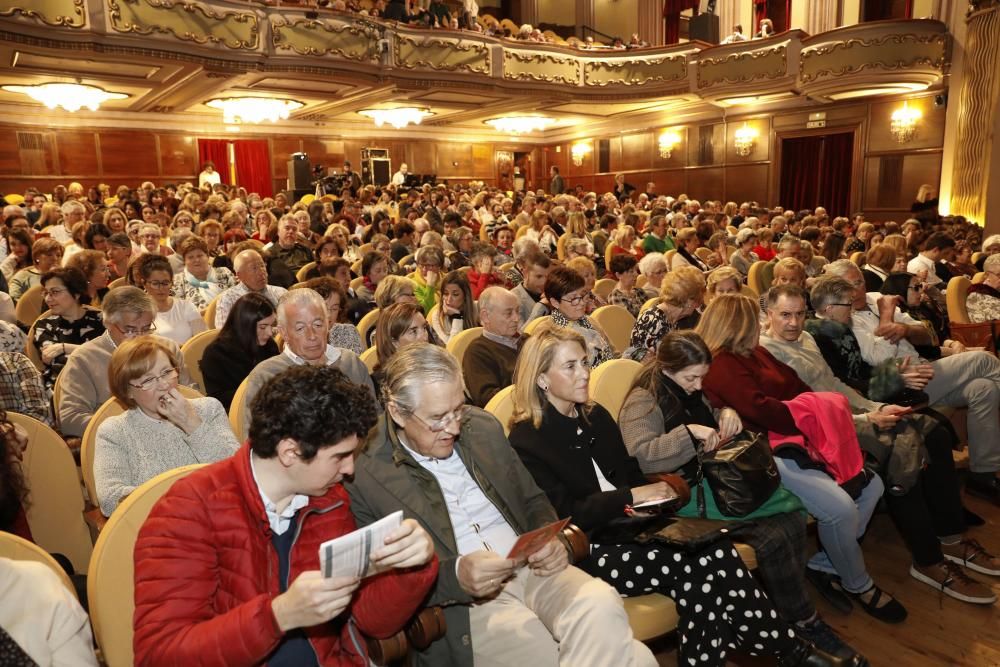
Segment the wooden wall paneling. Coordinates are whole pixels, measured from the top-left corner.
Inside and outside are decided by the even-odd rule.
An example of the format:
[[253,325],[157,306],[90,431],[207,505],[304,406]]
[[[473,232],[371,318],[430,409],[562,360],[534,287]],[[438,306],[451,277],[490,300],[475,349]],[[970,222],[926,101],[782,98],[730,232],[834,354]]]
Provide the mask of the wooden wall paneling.
[[883,102],[874,102],[870,104],[868,152],[897,151],[912,151],[943,146],[946,111],[946,107],[935,108],[933,96],[906,100],[907,107],[921,112],[922,116],[917,125],[917,132],[915,138],[904,144],[898,143],[890,132],[891,118],[892,113],[903,106],[903,102],[898,100]]
[[[613,136],[609,138],[610,151],[609,154],[609,165],[606,173],[617,173],[626,170],[623,159],[622,146],[622,136]],[[601,173],[599,164],[595,172]]]
[[[473,168],[471,174],[478,179],[487,180],[491,180],[495,178],[493,156],[493,145],[484,143],[482,144],[472,144],[472,154]],[[547,178],[547,169],[544,176]],[[541,155],[541,150],[538,154]]]
[[[725,160],[726,164],[764,161],[770,159],[771,130],[769,118],[751,118],[745,120],[731,121],[726,124],[725,141]],[[737,131],[745,125],[758,133],[750,154],[746,156],[741,156],[736,152],[735,141]]]
[[652,158],[656,148],[654,144],[654,136],[651,131],[624,135],[620,137],[622,171],[648,170],[652,168],[653,164]]
[[[0,174],[5,174],[18,175],[22,173],[22,167],[19,157],[17,131],[14,127],[2,127],[0,130],[0,145],[7,147],[3,150],[0,150]],[[4,192],[10,192],[10,189],[5,189]]]
[[911,154],[903,156],[903,163],[900,193],[900,206],[907,208],[915,201],[916,195],[921,185],[929,184],[937,191],[940,183],[942,156],[939,152],[927,152],[929,153]]
[[302,151],[302,140],[297,137],[278,136],[280,137],[270,137],[270,148],[272,168],[273,175],[276,180],[280,179],[283,183],[287,181],[288,173],[287,163],[291,154]]
[[[652,165],[655,169],[671,169],[682,168],[687,165],[688,149],[688,139],[689,127],[664,127],[652,133],[651,143]],[[673,149],[669,158],[664,158],[660,156],[659,149],[659,136],[666,131],[671,131],[675,133],[680,137],[680,141]]]
[[439,177],[452,178],[473,174],[473,156],[471,144],[461,144],[449,142],[439,142],[437,146],[437,173]]
[[158,134],[161,163],[161,174],[167,177],[182,176],[191,179],[195,179],[200,171],[198,160],[197,143],[194,137],[168,133]]
[[94,131],[77,131],[67,130],[60,131],[54,135],[59,157],[59,174],[88,177],[97,177],[99,169]]
[[723,163],[725,154],[725,143],[726,137],[725,124],[721,123],[692,126],[689,131],[688,144],[688,158],[687,165],[692,166],[711,166]]
[[723,201],[733,201],[739,204],[745,201],[760,201],[765,197],[768,185],[769,169],[769,164],[764,163],[749,165],[727,165],[726,170],[725,190]]
[[560,145],[546,147],[544,153],[546,157],[545,164],[545,172],[547,176],[550,166],[557,166],[564,178],[568,172],[567,166],[570,161],[569,154],[569,144],[558,144]]
[[686,194],[691,198],[701,201],[708,199],[718,199],[724,191],[725,171],[723,167],[711,167],[690,170],[688,174]]
[[[593,139],[587,138],[564,144],[563,149],[567,154],[566,159],[568,164],[564,175],[574,176],[591,175],[596,173],[597,157],[597,142]],[[574,164],[572,157],[572,147],[577,144],[584,144],[590,147],[590,151],[583,156],[582,164],[578,165]]]
[[[144,131],[100,130],[99,145],[102,171],[101,176],[106,181],[111,178],[124,179],[123,182],[138,185],[137,180],[155,180],[159,175],[158,158],[156,154],[156,142],[153,133]],[[114,189],[118,183],[108,183]]]
[[408,165],[410,171],[417,174],[432,174],[437,173],[437,160],[438,146],[437,142],[426,142],[418,144],[412,142],[406,147],[409,154]]

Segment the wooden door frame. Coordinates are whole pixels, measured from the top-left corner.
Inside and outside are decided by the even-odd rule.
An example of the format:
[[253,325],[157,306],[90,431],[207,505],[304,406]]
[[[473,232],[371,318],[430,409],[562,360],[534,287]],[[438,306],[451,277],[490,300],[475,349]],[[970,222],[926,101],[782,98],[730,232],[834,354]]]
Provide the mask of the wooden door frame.
[[[774,137],[775,142],[773,165],[769,187],[770,195],[769,201],[776,204],[785,205],[780,200],[780,183],[782,168],[782,144],[785,139],[822,136],[850,132],[854,133],[851,164],[852,172],[849,201],[849,215],[861,209],[862,186],[864,162],[864,146],[865,138],[863,134],[864,126],[863,120],[856,123],[818,128],[804,129],[776,130]],[[823,206],[821,202],[816,205]]]

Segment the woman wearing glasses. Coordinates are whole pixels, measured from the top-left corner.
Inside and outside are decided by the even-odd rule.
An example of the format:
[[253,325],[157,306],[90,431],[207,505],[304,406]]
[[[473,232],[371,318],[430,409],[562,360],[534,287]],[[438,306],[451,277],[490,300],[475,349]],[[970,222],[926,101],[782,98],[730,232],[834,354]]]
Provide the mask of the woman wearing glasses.
[[144,289],[152,298],[156,304],[157,314],[154,321],[157,334],[175,341],[178,345],[182,345],[194,335],[207,329],[207,325],[195,306],[189,301],[171,296],[174,279],[173,271],[169,261],[164,257],[151,256],[142,263],[139,270]]
[[159,474],[185,465],[214,462],[232,455],[239,448],[221,404],[214,398],[187,399],[178,392],[179,359],[176,351],[166,342],[151,335],[124,340],[112,355],[108,375],[112,395],[129,409],[124,413],[108,418],[98,428],[95,447],[94,472],[97,500],[103,514],[108,517],[122,500],[139,486]]
[[89,300],[87,277],[77,268],[56,268],[44,274],[41,281],[45,303],[50,313],[36,320],[32,330],[33,342],[40,354],[44,365],[43,376],[47,388],[52,391],[57,377],[65,365],[69,354],[82,344],[101,335],[105,330],[100,311],[85,305]]
[[582,335],[586,342],[591,365],[595,367],[617,356],[610,342],[602,331],[593,324],[586,313],[588,291],[583,277],[573,269],[557,266],[551,270],[546,278],[543,293],[552,310],[551,319],[557,326],[568,327]]
[[278,354],[279,350],[273,338],[276,328],[276,314],[274,305],[265,296],[255,293],[248,293],[236,301],[216,339],[205,349],[200,364],[207,395],[217,399],[228,412],[237,388],[257,364]]

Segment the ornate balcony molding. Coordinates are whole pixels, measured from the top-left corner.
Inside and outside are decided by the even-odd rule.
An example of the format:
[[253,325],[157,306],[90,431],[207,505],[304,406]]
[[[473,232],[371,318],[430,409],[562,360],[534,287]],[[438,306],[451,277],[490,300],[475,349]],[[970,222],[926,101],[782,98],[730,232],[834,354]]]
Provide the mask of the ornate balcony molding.
[[12,17],[16,20],[20,19],[28,23],[39,24],[54,27],[82,29],[88,25],[85,0],[22,0],[21,6],[13,2],[7,3],[0,3],[0,17]]
[[427,35],[419,38],[403,34],[396,34],[394,42],[394,59],[397,66],[408,69],[429,69],[437,71],[458,72],[487,75],[491,74],[491,55],[489,47],[483,43],[457,39],[443,39]]
[[222,46],[235,50],[258,50],[260,46],[259,19],[255,12],[229,11],[198,2],[172,2],[168,0],[107,0],[107,21],[110,28],[118,33],[132,33],[145,36],[166,37],[202,45]]

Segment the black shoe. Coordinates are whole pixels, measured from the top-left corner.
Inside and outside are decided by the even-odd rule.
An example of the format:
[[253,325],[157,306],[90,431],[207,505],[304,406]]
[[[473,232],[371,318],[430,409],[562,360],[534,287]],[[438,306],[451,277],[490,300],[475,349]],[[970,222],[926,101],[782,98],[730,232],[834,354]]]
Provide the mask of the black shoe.
[[964,522],[967,527],[980,527],[985,525],[985,520],[979,515],[973,512],[963,505],[963,514]]
[[[871,616],[883,622],[893,624],[900,623],[907,618],[908,612],[895,598],[883,605],[879,607],[879,602],[884,594],[882,590],[873,584],[869,589],[860,593],[852,593],[843,589],[837,581],[832,585],[856,602]],[[866,603],[861,597],[869,591],[874,591],[870,600]]]
[[801,638],[797,638],[792,648],[781,655],[778,662],[778,667],[861,667],[868,664],[864,657],[857,654],[849,658],[844,658],[832,655],[818,648],[812,643]]
[[[859,654],[839,637],[829,625],[818,617],[811,622],[804,624],[794,624],[793,628],[799,637],[810,642],[823,651],[836,657],[846,660],[850,660]],[[867,664],[866,661],[857,664]]]
[[966,492],[971,495],[986,499],[992,502],[996,505],[1000,505],[1000,480],[995,475],[987,477],[989,479],[982,479],[978,476],[970,475],[966,482]]
[[841,590],[833,586],[833,582],[839,578],[835,576],[818,570],[806,567],[806,577],[816,588],[821,595],[838,611],[842,613],[847,614],[851,612],[853,608],[850,598]]

